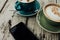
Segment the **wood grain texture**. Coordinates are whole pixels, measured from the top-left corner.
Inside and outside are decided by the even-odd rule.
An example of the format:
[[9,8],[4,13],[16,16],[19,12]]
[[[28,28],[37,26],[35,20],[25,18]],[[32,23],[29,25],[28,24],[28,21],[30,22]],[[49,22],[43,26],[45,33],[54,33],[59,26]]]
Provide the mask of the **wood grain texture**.
[[[38,26],[37,22],[36,21],[36,17],[31,17],[33,18],[30,17],[28,21],[28,26],[30,29],[31,30],[32,30],[34,34],[41,40],[58,40],[58,34],[54,34],[47,32]],[[56,3],[56,0],[39,0],[40,3],[43,9],[43,5],[44,6],[49,3]],[[34,30],[35,31],[33,31],[33,30]]]
[[[26,17],[23,17],[19,15],[17,13],[19,13],[15,11],[14,5],[15,5],[16,0],[8,0],[8,2],[1,13],[0,15],[0,40],[14,40],[14,38],[12,37],[12,35],[10,34],[10,32],[9,32],[9,27],[12,27],[20,22],[23,22],[26,23]],[[37,37],[39,40],[58,40],[59,39],[59,34],[52,34],[52,33],[47,32],[41,28],[39,27],[39,25],[37,24],[37,22],[36,22],[36,16],[33,17],[29,17],[27,21],[27,25],[28,27]],[[43,9],[43,6],[49,3],[56,3],[56,0],[38,0],[40,4]],[[0,0],[1,3],[0,5],[2,5],[6,0]],[[57,0],[57,3],[60,4],[60,0]],[[2,6],[0,6],[0,9]],[[8,24],[10,23],[11,25]],[[3,3],[1,1],[3,1]],[[9,20],[11,21],[9,22]],[[8,22],[9,22],[9,23]]]
[[0,0],[0,11],[1,9],[6,1],[7,0]]
[[39,28],[38,23],[37,25],[35,17],[31,17],[30,19],[29,17],[28,23],[28,27],[35,35],[39,37],[39,36],[42,31],[43,30],[39,30],[42,28]]
[[[15,12],[15,9],[14,6],[15,6],[15,2],[16,2],[16,0],[9,0],[5,7],[4,7],[4,9],[0,15],[0,40],[14,40],[14,38],[12,37],[12,35],[10,34],[10,32],[9,32],[9,27],[15,26],[14,25],[16,25],[17,23],[19,23],[19,22],[24,22],[24,24],[26,19],[25,17],[21,17],[20,15],[17,14],[17,12]],[[8,21],[9,22],[9,20],[11,20],[11,23],[12,25],[9,25]],[[13,15],[14,15],[14,16]],[[13,16],[13,17],[12,16]]]
[[42,7],[43,9],[43,5],[44,6],[49,3],[56,3],[56,0],[39,0]]

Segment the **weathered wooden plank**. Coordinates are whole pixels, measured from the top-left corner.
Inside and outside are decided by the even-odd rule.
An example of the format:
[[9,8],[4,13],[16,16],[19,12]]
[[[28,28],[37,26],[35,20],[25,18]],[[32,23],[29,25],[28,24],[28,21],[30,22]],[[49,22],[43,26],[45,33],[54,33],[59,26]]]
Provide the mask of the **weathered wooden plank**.
[[[3,38],[0,39],[5,40],[14,40],[14,39],[10,33],[9,30],[9,24],[8,23],[4,23],[4,26],[2,27],[5,27],[4,30],[2,29],[4,31],[2,31],[4,35],[3,34]],[[1,33],[1,35],[2,35],[2,34]]]
[[[38,38],[43,40],[58,40],[58,34],[53,34],[45,31],[39,27],[36,21],[36,17],[31,17],[30,19],[29,17],[28,24],[28,28],[30,28],[30,30],[31,30],[35,33],[33,34],[37,35]],[[42,7],[47,4],[50,3],[56,3],[56,0],[40,0],[40,3]],[[34,30],[35,31],[33,31],[33,30]],[[39,37],[40,37],[41,38],[39,38]]]
[[[12,26],[11,24],[12,27],[13,26],[20,22],[24,22],[25,23],[26,18],[25,17],[21,17],[21,16],[16,13],[18,12],[15,12],[14,3],[15,5],[16,0],[9,0],[9,1],[0,15],[0,40],[14,40],[14,39],[10,33],[9,32],[9,27],[10,27],[9,23],[8,23],[10,19],[11,21]],[[14,16],[14,17],[11,16],[15,15]],[[9,5],[8,6],[8,4],[9,4]],[[11,11],[12,10],[14,11]],[[15,13],[15,14],[14,15],[14,13]]]
[[40,33],[43,31],[39,29],[42,29],[40,28],[39,28],[38,23],[37,25],[35,17],[31,17],[30,19],[29,17],[28,23],[28,27],[36,36],[40,37]]
[[[13,18],[12,19],[12,26],[13,26],[17,24],[20,22],[26,23],[26,17],[23,17],[18,14],[15,14]],[[17,13],[17,12],[16,11],[16,13]]]
[[58,40],[58,34],[54,34],[47,32],[40,28],[36,21],[35,17],[31,17],[30,19],[29,17],[28,23],[28,27],[37,37],[41,40],[41,39],[44,40]]
[[[13,1],[9,0],[8,1],[5,6],[1,13],[2,15],[4,13],[11,3]],[[14,6],[15,6],[15,5],[14,4]],[[14,10],[15,10],[15,9],[14,8]]]
[[56,0],[40,0],[40,3],[42,7],[49,3],[56,3]]
[[7,0],[0,0],[0,11],[1,9],[6,1]]

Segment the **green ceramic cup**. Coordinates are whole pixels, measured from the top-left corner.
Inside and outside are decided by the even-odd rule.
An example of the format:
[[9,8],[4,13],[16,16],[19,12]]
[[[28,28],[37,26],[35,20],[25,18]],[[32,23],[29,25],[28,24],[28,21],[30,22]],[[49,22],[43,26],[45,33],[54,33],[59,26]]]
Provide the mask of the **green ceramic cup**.
[[[58,14],[58,10],[56,10],[60,8],[60,5],[54,3],[50,3],[46,5],[43,7],[43,14],[45,19],[47,23],[53,26],[58,27],[60,26],[60,21],[58,17],[60,16],[56,14]],[[52,11],[51,12],[51,10],[52,10]],[[50,15],[51,15],[51,16],[50,17]],[[55,18],[55,16],[56,16],[56,17]],[[52,20],[52,18],[53,18],[53,19]],[[55,19],[56,19],[56,20],[55,21]]]
[[[38,13],[37,12],[36,20],[39,26],[40,27],[46,31],[52,33],[60,33],[60,27],[58,27],[54,25],[52,25],[52,23],[55,23],[50,20],[51,19],[46,18],[43,12],[43,10],[39,10],[41,11]],[[49,21],[51,21],[51,23],[50,25]],[[48,20],[48,21],[47,22],[47,20]]]

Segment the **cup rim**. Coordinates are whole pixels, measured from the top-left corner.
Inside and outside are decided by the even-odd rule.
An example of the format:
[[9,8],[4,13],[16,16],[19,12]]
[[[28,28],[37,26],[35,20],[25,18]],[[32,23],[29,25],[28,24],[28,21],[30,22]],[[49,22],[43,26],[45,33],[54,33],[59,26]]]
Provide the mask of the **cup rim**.
[[[31,3],[35,1],[35,0],[31,2],[22,2],[23,3]],[[17,1],[21,2],[20,0]]]
[[[53,30],[49,30],[48,28],[44,28],[44,26],[43,25],[41,25],[41,17],[39,22],[39,17],[40,15],[39,14],[41,14],[41,13],[37,13],[36,20],[40,28],[40,27],[46,31],[50,33],[60,33],[60,31],[53,31]],[[40,10],[39,12],[43,11],[43,10]],[[43,23],[43,20],[42,23]],[[53,26],[53,27],[55,27]],[[43,15],[42,15],[43,16]],[[47,23],[48,24],[48,23]],[[51,25],[52,26],[52,25]],[[50,27],[50,26],[49,26]],[[53,29],[54,29],[54,28]]]
[[[56,22],[60,22],[60,21],[57,21],[53,20],[48,16],[45,15],[47,15],[45,10],[46,10],[47,7],[51,5],[54,5],[60,7],[60,5],[56,3],[50,3],[46,5],[43,7],[43,14],[44,14],[46,18],[52,21]],[[50,18],[48,18],[48,17],[49,17]]]

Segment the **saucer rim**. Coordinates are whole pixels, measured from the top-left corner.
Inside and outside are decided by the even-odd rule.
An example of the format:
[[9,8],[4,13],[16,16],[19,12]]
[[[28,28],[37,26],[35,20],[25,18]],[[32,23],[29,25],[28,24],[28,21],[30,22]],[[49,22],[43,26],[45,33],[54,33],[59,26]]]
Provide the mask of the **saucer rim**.
[[[37,1],[38,2],[38,5],[39,7],[36,6],[36,10],[34,11],[36,13],[28,14],[27,16],[26,14],[21,14],[20,11],[17,11],[18,13],[17,14],[19,14],[20,16],[25,16],[28,17],[28,16],[33,16],[36,15],[38,11],[40,11],[41,7],[40,3]],[[37,10],[37,11],[36,11]],[[26,12],[25,13],[26,13]]]
[[41,28],[46,31],[50,33],[60,33],[60,31],[55,31],[57,32],[51,31],[43,27],[38,19],[38,17],[40,13],[41,12],[37,13],[36,20],[36,21],[40,28]]
[[53,3],[50,3],[46,4],[43,8],[43,12],[44,12],[46,18],[52,21],[56,22],[60,22],[60,21],[52,20],[51,18],[47,18],[50,16],[46,16],[47,15],[45,11],[48,6],[52,6],[51,5],[60,7],[60,4]]
[[32,16],[36,14],[38,13],[35,13],[27,15],[21,14],[20,12],[16,13],[19,14],[21,16]]

